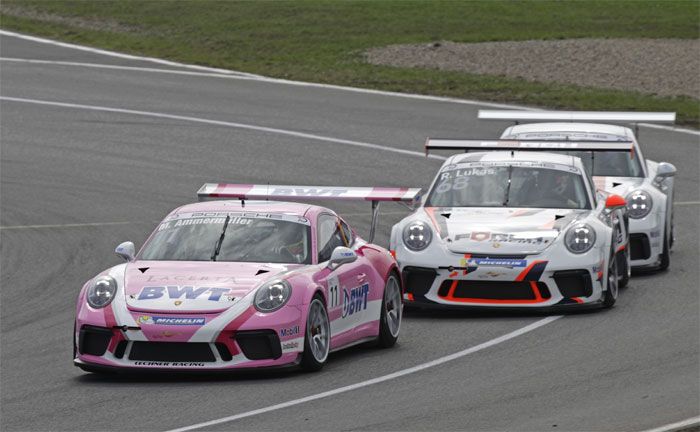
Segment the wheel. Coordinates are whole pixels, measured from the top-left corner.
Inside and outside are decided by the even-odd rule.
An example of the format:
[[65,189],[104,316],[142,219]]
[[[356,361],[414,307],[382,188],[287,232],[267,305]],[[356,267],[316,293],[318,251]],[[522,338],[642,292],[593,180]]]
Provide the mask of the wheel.
[[618,295],[619,287],[618,283],[619,279],[617,260],[615,255],[611,250],[611,255],[608,264],[606,283],[606,289],[603,294],[603,308],[611,308],[616,302]]
[[665,229],[664,231],[663,244],[663,248],[662,253],[660,257],[660,262],[658,270],[662,271],[668,269],[670,262],[670,255],[669,236]]
[[305,337],[304,340],[304,350],[302,356],[301,365],[302,369],[309,371],[317,371],[321,369],[325,363],[329,354],[330,344],[330,323],[325,305],[321,296],[317,294],[313,298],[308,309]]
[[398,338],[400,329],[403,309],[400,284],[396,275],[392,273],[387,280],[384,291],[380,316],[380,325],[378,341],[378,345],[383,348],[388,348],[394,346]]

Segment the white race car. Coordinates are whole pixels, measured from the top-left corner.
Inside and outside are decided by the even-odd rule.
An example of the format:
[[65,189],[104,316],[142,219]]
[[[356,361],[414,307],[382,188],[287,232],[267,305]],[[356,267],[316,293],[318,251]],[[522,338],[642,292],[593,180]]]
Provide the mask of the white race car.
[[[598,193],[580,158],[557,154],[537,152],[564,147],[591,150],[601,149],[600,143],[491,141],[428,139],[425,149],[480,150],[509,150],[460,154],[452,156],[443,164],[420,207],[393,227],[389,247],[397,259],[404,281],[404,302],[410,306],[540,308],[582,306],[612,306],[616,301],[621,274],[619,263],[627,258],[623,252],[627,246],[628,234],[625,224],[625,200],[618,195]],[[630,151],[632,142],[605,144],[604,150]]]
[[633,152],[623,151],[619,152],[565,151],[582,159],[586,168],[590,172],[597,187],[626,198],[629,218],[631,264],[633,269],[667,269],[670,263],[670,252],[674,242],[673,207],[674,177],[677,169],[670,163],[645,160],[634,132],[628,127],[607,124],[583,123],[592,121],[615,122],[674,122],[676,113],[572,112],[540,111],[530,112],[483,110],[478,113],[481,119],[524,121],[565,121],[569,122],[519,124],[508,128],[502,134],[501,139],[526,140],[587,140],[603,142],[631,141],[634,146]]

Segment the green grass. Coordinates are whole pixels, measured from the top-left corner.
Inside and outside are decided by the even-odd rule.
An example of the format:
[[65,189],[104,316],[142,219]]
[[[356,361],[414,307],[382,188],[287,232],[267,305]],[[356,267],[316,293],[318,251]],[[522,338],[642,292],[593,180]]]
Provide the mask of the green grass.
[[[0,10],[1,28],[121,51],[296,80],[522,104],[555,108],[598,110],[670,110],[678,112],[678,123],[697,127],[700,123],[700,102],[691,97],[663,97],[631,92],[586,88],[569,85],[533,83],[518,79],[422,69],[409,69],[370,65],[363,62],[361,54],[367,48],[399,43],[426,43],[439,40],[465,42],[593,37],[620,38],[698,38],[700,34],[700,2],[696,1],[569,1],[489,2],[319,1],[256,2],[206,1],[4,1]],[[103,22],[110,31],[98,30]]]

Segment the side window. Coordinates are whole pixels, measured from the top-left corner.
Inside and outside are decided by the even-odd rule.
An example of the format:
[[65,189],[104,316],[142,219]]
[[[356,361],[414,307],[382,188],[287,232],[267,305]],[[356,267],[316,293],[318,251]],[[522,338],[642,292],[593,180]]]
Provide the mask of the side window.
[[329,260],[334,249],[339,246],[346,246],[339,224],[339,219],[335,216],[327,214],[323,214],[319,216],[318,223],[318,262],[321,263]]

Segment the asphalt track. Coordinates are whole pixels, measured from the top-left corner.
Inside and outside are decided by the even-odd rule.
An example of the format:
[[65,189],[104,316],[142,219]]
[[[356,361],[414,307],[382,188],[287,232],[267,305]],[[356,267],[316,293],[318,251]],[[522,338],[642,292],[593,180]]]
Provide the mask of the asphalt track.
[[[71,334],[76,294],[84,282],[103,269],[120,262],[112,248],[125,239],[141,244],[156,222],[173,207],[195,200],[195,191],[205,182],[386,186],[426,186],[441,161],[358,145],[362,143],[420,152],[426,135],[494,138],[506,124],[476,121],[478,106],[231,78],[2,60],[0,64],[0,96],[161,114],[157,116],[5,99],[0,101],[1,175],[1,330],[1,426],[3,430],[167,430],[194,425],[310,396],[401,371],[485,343],[544,319],[540,314],[410,313],[405,318],[398,346],[387,351],[361,346],[332,355],[322,373],[244,374],[226,378],[109,378],[83,373],[71,363]],[[670,272],[635,277],[612,310],[554,318],[536,329],[444,363],[350,391],[206,427],[210,430],[643,430],[700,416],[700,346],[698,234],[700,141],[697,135],[642,127],[640,136],[647,158],[670,161],[677,166],[676,244]],[[1,36],[1,57],[182,70],[187,69],[113,57]],[[369,225],[367,204],[331,204],[363,233]],[[386,244],[390,226],[407,212],[398,206],[385,206],[377,241]],[[209,123],[173,118],[167,115],[218,121]],[[251,125],[255,128],[232,127],[231,123]],[[303,134],[333,138],[324,141]]]

